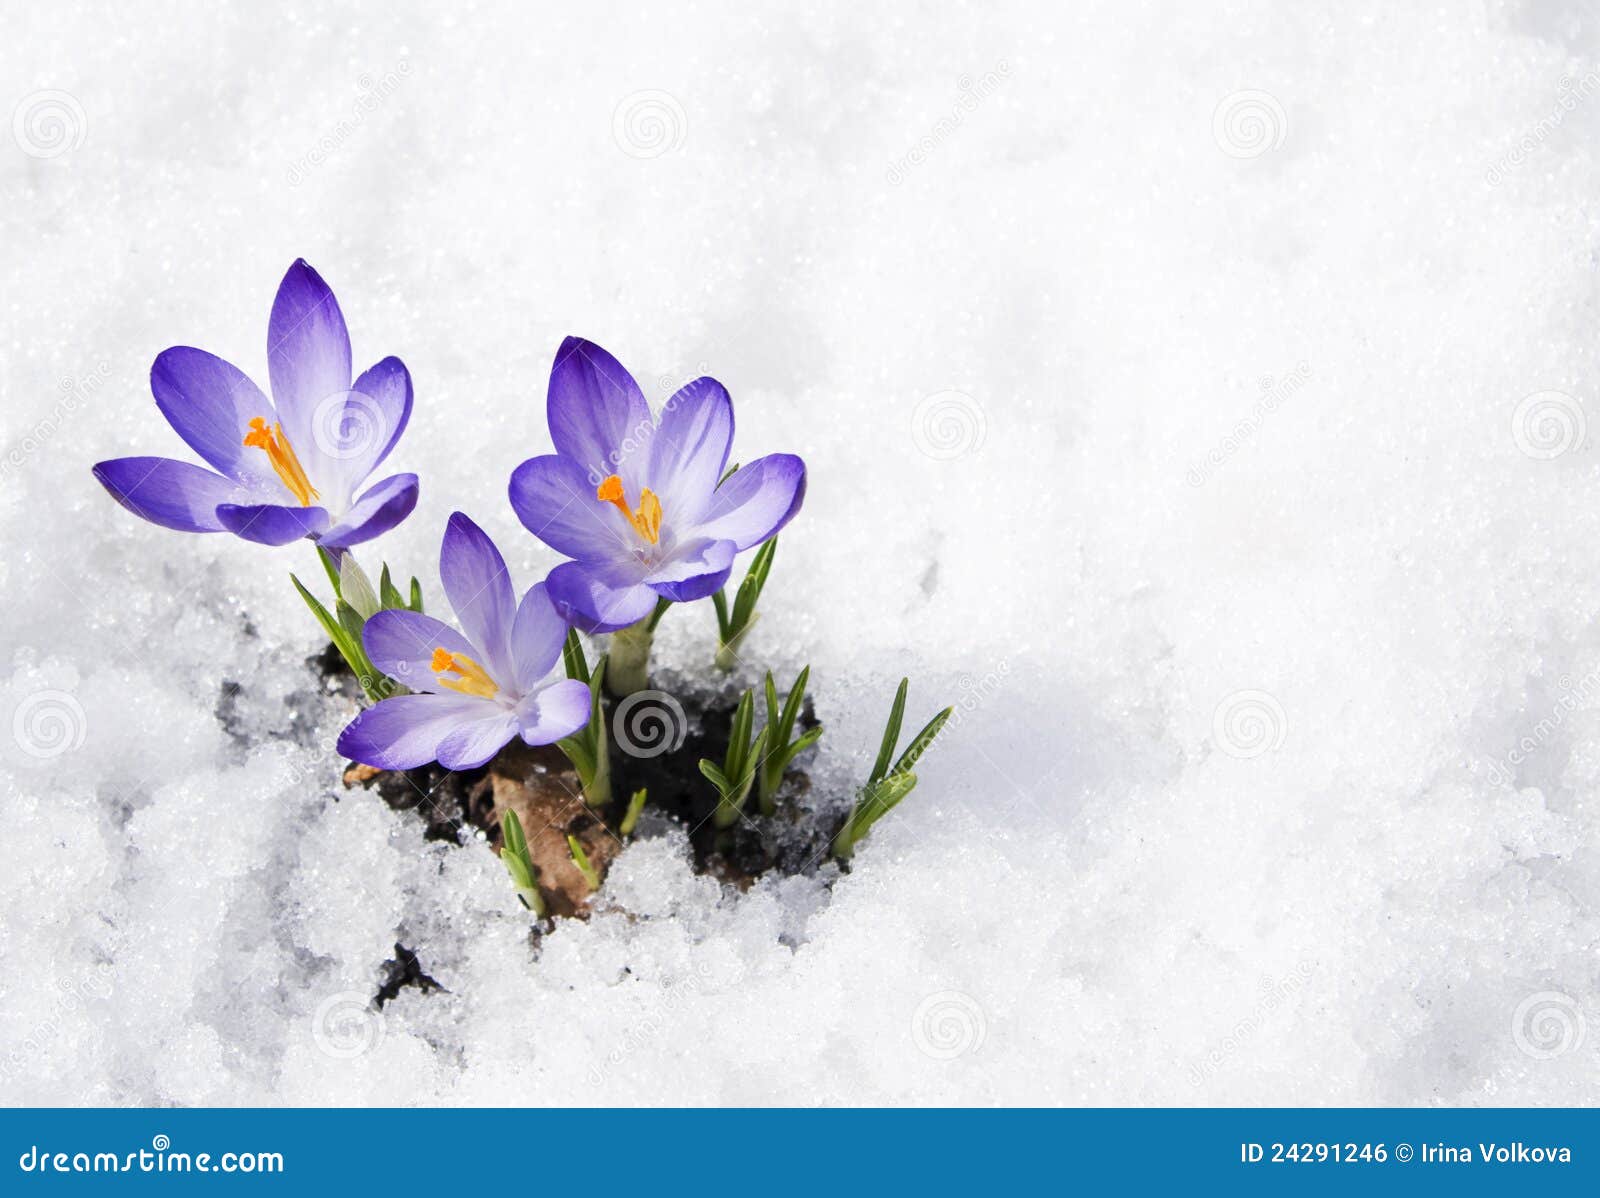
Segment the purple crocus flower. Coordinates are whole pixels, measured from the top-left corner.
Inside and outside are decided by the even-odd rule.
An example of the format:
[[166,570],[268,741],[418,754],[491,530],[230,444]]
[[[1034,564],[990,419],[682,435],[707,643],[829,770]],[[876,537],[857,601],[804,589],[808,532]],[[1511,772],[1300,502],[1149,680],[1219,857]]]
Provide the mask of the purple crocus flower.
[[557,453],[529,459],[516,469],[510,483],[510,501],[522,523],[547,545],[573,560],[556,567],[546,579],[552,600],[587,632],[615,631],[648,617],[658,600],[689,601],[709,596],[726,583],[736,553],[760,544],[781,529],[798,510],[805,492],[806,466],[796,455],[772,454],[745,465],[721,484],[735,425],[727,389],[711,378],[699,378],[674,393],[657,421],[633,377],[604,348],[569,336],[557,352],[550,379],[546,416]]
[[413,396],[410,376],[400,359],[388,356],[352,382],[351,349],[344,319],[332,291],[303,259],[291,266],[278,290],[269,321],[268,366],[274,402],[235,366],[198,348],[174,347],[157,356],[150,381],[158,407],[181,438],[213,469],[161,457],[122,458],[96,464],[94,474],[118,502],[139,516],[161,526],[187,532],[228,531],[253,542],[279,546],[307,536],[332,551],[370,540],[400,523],[416,505],[418,485],[415,474],[391,475],[356,497],[356,491],[391,452],[408,422]]
[[381,610],[365,623],[362,642],[373,665],[417,693],[387,698],[361,714],[340,736],[337,749],[349,758],[383,769],[409,769],[435,760],[449,769],[469,769],[485,764],[517,734],[530,745],[550,744],[583,729],[591,715],[591,692],[583,681],[547,677],[559,660],[568,629],[549,597],[544,583],[533,585],[517,603],[503,557],[486,533],[459,511],[450,517],[441,548],[440,573],[445,593],[466,635],[429,616],[404,609]]

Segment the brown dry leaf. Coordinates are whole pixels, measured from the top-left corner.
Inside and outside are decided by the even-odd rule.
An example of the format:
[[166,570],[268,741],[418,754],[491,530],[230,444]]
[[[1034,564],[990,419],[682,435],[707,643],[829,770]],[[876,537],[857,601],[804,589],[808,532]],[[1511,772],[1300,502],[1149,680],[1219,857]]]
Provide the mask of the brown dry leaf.
[[481,786],[489,786],[493,804],[493,837],[499,850],[498,826],[506,809],[515,810],[522,824],[540,888],[550,915],[567,916],[584,913],[591,891],[572,859],[566,838],[569,833],[577,837],[595,871],[603,879],[610,864],[623,846],[620,840],[582,800],[580,784],[564,755],[552,746],[533,748],[514,744],[493,761]]

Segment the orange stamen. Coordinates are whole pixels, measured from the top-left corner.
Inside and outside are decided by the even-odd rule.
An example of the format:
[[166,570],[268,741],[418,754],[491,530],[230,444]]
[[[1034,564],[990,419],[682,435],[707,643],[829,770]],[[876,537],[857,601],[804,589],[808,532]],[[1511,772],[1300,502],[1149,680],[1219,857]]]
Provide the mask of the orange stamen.
[[637,511],[630,509],[627,504],[622,482],[618,475],[612,474],[597,487],[596,498],[601,501],[613,504],[629,521],[632,526],[644,540],[653,545],[658,543],[663,510],[658,498],[648,487],[641,490],[640,501]]
[[302,506],[309,506],[320,495],[311,484],[289,441],[284,435],[280,424],[275,424],[269,428],[264,417],[251,418],[248,432],[241,443],[246,446],[263,450],[277,475]]
[[[478,662],[463,654],[453,654],[442,647],[435,647],[431,667],[441,685],[456,692],[478,697],[491,698],[498,694],[499,687]],[[445,674],[455,674],[455,678],[446,678]]]

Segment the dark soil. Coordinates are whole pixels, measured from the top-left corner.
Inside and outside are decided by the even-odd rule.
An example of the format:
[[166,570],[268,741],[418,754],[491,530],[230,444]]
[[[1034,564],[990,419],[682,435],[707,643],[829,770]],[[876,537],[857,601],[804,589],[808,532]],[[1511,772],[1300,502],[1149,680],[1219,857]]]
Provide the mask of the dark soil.
[[413,987],[425,993],[444,990],[442,986],[424,971],[415,953],[399,942],[394,945],[395,957],[384,962],[382,980],[373,1001],[380,1011],[385,1003],[397,997],[403,987]]
[[[514,740],[491,764],[473,771],[449,771],[435,764],[408,771],[381,771],[358,765],[347,767],[344,784],[375,791],[391,808],[417,812],[428,838],[460,844],[464,828],[480,829],[498,852],[502,812],[513,807],[520,817],[550,915],[584,915],[591,892],[571,860],[565,836],[576,835],[601,878],[623,844],[618,829],[631,795],[641,787],[649,790],[643,825],[664,817],[679,823],[689,833],[694,869],[743,889],[772,869],[786,875],[814,872],[825,860],[842,813],[813,813],[797,801],[811,786],[802,766],[791,765],[773,817],[758,815],[755,788],[746,803],[745,818],[727,830],[714,827],[715,791],[697,767],[702,757],[721,763],[738,695],[720,695],[709,702],[683,701],[687,725],[681,744],[651,756],[634,756],[623,751],[611,723],[612,804],[596,811],[583,802],[578,780],[562,753],[554,747],[530,748]],[[321,676],[337,685],[348,674],[342,660],[331,650],[308,661]],[[802,732],[818,722],[808,698],[798,721]],[[616,706],[608,697],[604,710],[609,724]]]

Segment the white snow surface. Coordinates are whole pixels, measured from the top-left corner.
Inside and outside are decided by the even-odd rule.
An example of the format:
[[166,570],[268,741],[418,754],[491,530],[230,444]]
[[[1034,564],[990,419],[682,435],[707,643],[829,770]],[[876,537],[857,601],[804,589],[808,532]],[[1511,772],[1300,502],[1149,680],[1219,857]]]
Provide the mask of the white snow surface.
[[[1580,4],[1373,5],[804,5],[185,5],[7,4],[0,76],[4,304],[0,304],[0,587],[0,1100],[17,1104],[1258,1104],[1574,1104],[1600,1102],[1600,502],[1600,359],[1600,23]],[[910,723],[953,701],[961,715],[846,875],[766,879],[742,896],[690,871],[681,834],[639,840],[618,860],[595,919],[564,922],[534,950],[504,870],[483,844],[424,842],[419,819],[340,786],[332,740],[355,708],[321,692],[305,661],[323,642],[286,575],[323,583],[311,551],[162,531],[117,509],[88,473],[102,457],[188,453],[150,399],[149,362],[174,343],[211,349],[265,382],[265,322],[279,277],[301,255],[330,281],[349,320],[358,368],[398,353],[416,380],[415,417],[391,464],[423,476],[415,516],[361,556],[421,575],[437,608],[437,540],[460,508],[495,535],[523,586],[558,560],[519,527],[505,496],[510,470],[550,446],[542,411],[551,354],[569,332],[605,344],[657,402],[703,372],[734,394],[737,458],[797,451],[811,469],[806,508],[784,535],[743,680],[813,664],[824,792],[842,800],[872,750],[899,675],[911,674]],[[669,613],[656,652],[668,678],[708,668],[715,622],[704,603]],[[445,989],[367,1005],[398,940]]]

